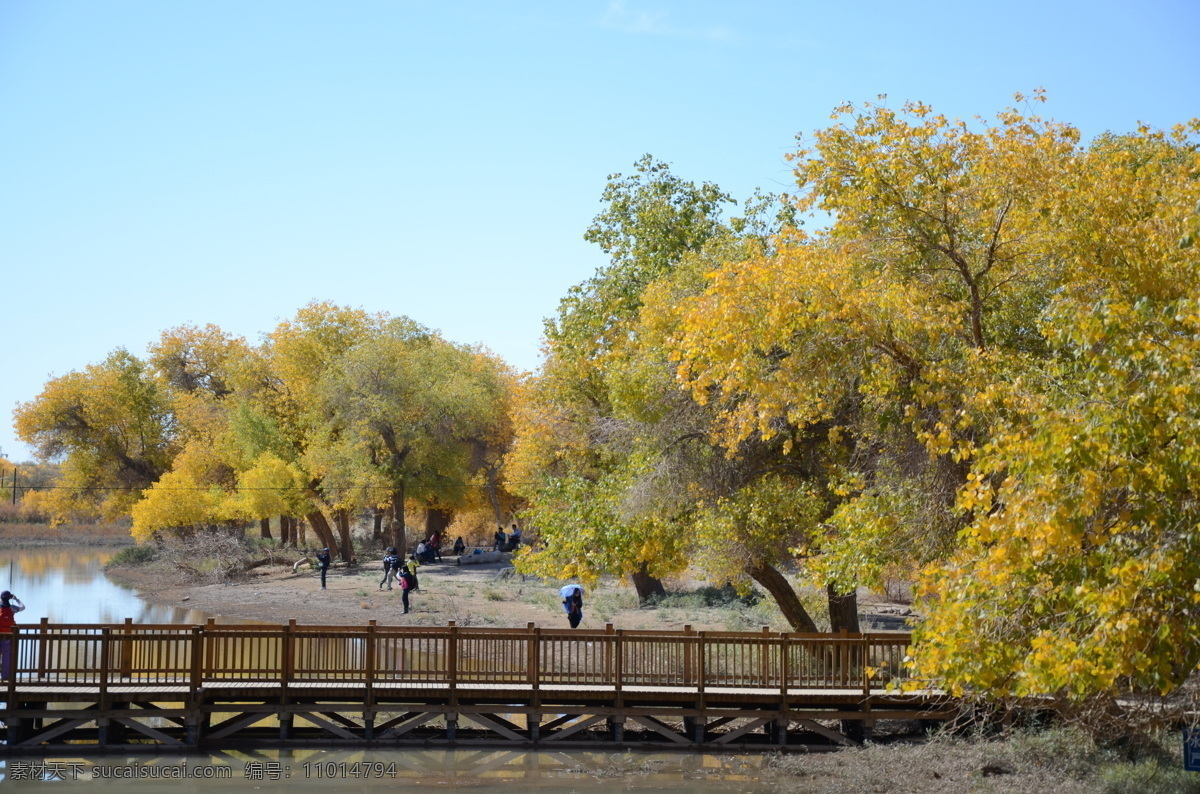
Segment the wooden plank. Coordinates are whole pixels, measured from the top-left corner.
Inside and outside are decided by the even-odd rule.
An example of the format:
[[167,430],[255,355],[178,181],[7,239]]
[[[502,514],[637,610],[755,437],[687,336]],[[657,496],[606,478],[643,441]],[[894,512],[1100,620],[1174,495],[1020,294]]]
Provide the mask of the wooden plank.
[[294,712],[295,716],[303,717],[325,731],[339,737],[352,740],[361,740],[362,737],[351,732],[313,712],[301,711]]
[[68,719],[61,720],[40,732],[36,735],[18,743],[16,746],[33,746],[45,743],[84,724],[94,721],[94,718],[80,719]]
[[793,718],[792,720],[809,730],[819,734],[845,746],[854,747],[860,746],[859,743],[833,730],[819,724],[809,719],[799,719]]
[[221,726],[205,734],[204,741],[216,741],[276,714],[273,710],[256,713],[248,714],[241,717],[236,717],[221,723]]
[[429,712],[420,715],[402,724],[391,727],[377,735],[377,739],[384,739],[397,738],[430,721],[440,715],[435,712]]
[[643,716],[630,716],[631,720],[651,729],[676,743],[687,744],[692,744],[691,739],[680,734],[653,717]]
[[548,735],[543,734],[541,741],[546,742],[558,741],[588,728],[597,723],[606,719],[606,715],[596,715],[585,719]]
[[753,719],[743,725],[716,738],[713,743],[716,744],[727,744],[744,735],[751,731],[756,730],[764,725],[773,721],[774,717],[760,718]]
[[184,742],[174,738],[152,727],[142,724],[135,719],[131,718],[116,718],[117,722],[158,741],[165,745],[172,746],[183,746]]
[[512,740],[521,742],[528,741],[528,737],[523,736],[511,728],[501,723],[505,721],[495,719],[476,712],[460,711],[458,717],[465,717],[485,728]]

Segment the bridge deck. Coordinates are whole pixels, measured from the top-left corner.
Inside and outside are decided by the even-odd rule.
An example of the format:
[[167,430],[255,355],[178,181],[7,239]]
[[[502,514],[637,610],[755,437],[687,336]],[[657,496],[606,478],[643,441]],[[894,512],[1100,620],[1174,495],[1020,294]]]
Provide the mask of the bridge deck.
[[129,622],[112,625],[42,625],[16,628],[6,638],[17,652],[0,717],[7,727],[7,753],[82,741],[120,747],[193,746],[247,742],[293,743],[317,740],[363,744],[479,740],[533,744],[585,740],[626,743],[626,724],[638,743],[695,746],[763,741],[786,748],[797,734],[821,742],[853,742],[877,719],[942,719],[952,715],[943,693],[903,680],[909,637],[903,634],[813,635],[761,632],[650,632],[493,629],[299,626],[136,626]]

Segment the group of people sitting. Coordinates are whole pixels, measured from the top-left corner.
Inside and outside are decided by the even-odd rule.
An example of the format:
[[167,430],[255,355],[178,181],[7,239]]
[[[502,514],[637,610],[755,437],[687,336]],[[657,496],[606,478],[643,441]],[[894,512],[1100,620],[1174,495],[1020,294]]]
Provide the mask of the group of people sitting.
[[498,527],[494,537],[494,550],[512,552],[517,550],[521,542],[521,534],[519,526],[515,522],[512,526],[512,532],[508,535],[505,534],[503,527]]

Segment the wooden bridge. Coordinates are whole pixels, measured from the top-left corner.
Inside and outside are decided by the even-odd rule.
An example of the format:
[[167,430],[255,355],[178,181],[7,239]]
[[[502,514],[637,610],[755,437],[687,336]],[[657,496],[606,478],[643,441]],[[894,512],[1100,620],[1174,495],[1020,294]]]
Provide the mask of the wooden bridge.
[[586,630],[447,627],[247,625],[48,624],[15,627],[6,638],[17,651],[2,712],[7,740],[0,753],[40,752],[85,743],[124,750],[244,746],[360,745],[383,747],[498,743],[534,747],[780,748],[857,743],[878,720],[943,720],[953,715],[943,696],[932,688],[898,692],[910,639],[908,634],[802,634],[754,632]]

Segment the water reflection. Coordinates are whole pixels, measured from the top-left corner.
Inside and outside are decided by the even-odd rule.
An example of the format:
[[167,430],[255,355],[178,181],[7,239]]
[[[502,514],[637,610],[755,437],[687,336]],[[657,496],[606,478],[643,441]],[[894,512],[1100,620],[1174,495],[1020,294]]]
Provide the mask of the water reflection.
[[[587,751],[531,752],[499,749],[411,750],[306,750],[233,751],[211,754],[140,756],[98,755],[58,756],[0,761],[0,779],[12,785],[36,775],[65,782],[146,794],[171,791],[244,792],[269,788],[332,791],[349,785],[359,790],[392,787],[470,788],[475,791],[535,791],[626,792],[632,790],[714,793],[775,791],[767,757]],[[149,777],[154,774],[178,776],[172,780]]]
[[130,617],[136,623],[202,623],[209,615],[196,610],[155,605],[140,599],[134,589],[115,584],[104,575],[103,566],[115,554],[114,550],[64,547],[55,549],[21,549],[0,551],[0,581],[4,589],[12,590],[28,607],[17,617],[21,624],[36,623],[43,616],[56,623],[119,623]]

